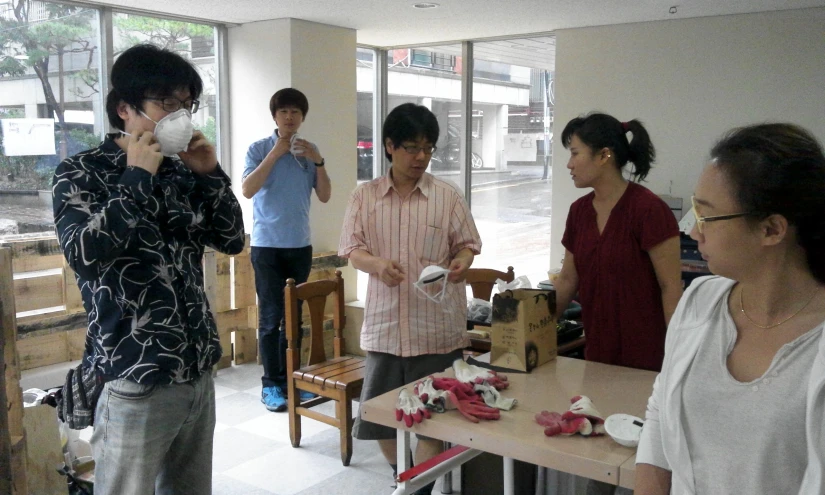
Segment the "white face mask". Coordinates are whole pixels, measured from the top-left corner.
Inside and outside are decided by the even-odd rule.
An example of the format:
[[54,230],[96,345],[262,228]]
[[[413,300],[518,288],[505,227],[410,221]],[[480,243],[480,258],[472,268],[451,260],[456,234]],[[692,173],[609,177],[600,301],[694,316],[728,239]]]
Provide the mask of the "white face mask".
[[413,284],[417,291],[424,295],[428,299],[437,304],[441,304],[446,296],[447,278],[450,272],[449,270],[436,265],[424,267],[418,280]]
[[296,140],[300,138],[298,134],[296,133],[291,136],[290,141],[290,153],[297,156],[301,155],[304,152],[297,150],[295,144]]
[[194,129],[191,119],[191,113],[187,110],[182,108],[167,115],[157,122],[148,117],[144,112],[140,112],[143,116],[156,124],[154,135],[160,145],[162,154],[168,157],[187,150],[189,142],[191,141]]

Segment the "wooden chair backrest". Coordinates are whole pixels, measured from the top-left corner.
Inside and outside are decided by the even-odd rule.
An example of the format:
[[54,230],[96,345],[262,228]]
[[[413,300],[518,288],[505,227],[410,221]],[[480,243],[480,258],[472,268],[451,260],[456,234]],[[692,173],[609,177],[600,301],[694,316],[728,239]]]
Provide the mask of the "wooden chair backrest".
[[508,267],[507,272],[484,268],[470,268],[466,274],[466,283],[471,286],[473,297],[478,299],[482,299],[488,301],[491,299],[492,290],[497,279],[501,279],[508,283],[513,281],[515,277],[512,265]]
[[296,286],[294,279],[288,279],[285,291],[285,319],[288,345],[290,349],[295,349],[296,341],[302,322],[297,318],[299,300],[307,303],[310,319],[310,340],[308,365],[318,364],[327,360],[324,348],[324,312],[328,295],[332,295],[334,303],[334,313],[333,324],[335,333],[333,351],[336,358],[341,356],[345,348],[345,343],[342,332],[345,325],[344,298],[344,283],[340,269],[335,271],[335,279],[306,282]]

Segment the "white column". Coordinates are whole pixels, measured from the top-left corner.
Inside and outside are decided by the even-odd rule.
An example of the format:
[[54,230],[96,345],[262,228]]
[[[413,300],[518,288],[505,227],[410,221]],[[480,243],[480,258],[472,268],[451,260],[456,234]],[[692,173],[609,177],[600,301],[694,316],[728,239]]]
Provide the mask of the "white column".
[[251,201],[240,196],[241,175],[245,164],[245,155],[250,144],[270,134],[275,127],[269,109],[269,99],[279,89],[293,87],[303,92],[309,100],[309,111],[299,133],[317,145],[325,158],[333,186],[331,199],[325,205],[314,199],[311,209],[312,244],[315,252],[336,251],[340,230],[348,198],[356,182],[356,39],[355,30],[292,19],[281,19],[246,24],[229,29],[229,67],[231,174],[235,190],[242,202],[247,229],[252,230]]
[[[252,229],[252,203],[241,195],[241,177],[245,164],[245,156],[250,144],[270,134],[275,128],[269,109],[269,99],[279,89],[293,87],[303,92],[309,100],[309,111],[299,133],[319,147],[326,161],[326,169],[332,181],[332,198],[324,205],[313,195],[310,220],[314,252],[336,251],[344,214],[349,196],[356,184],[357,163],[356,146],[356,32],[351,29],[292,19],[279,19],[246,24],[228,29],[228,62],[231,163],[225,166],[231,173],[234,189],[242,205],[247,233]],[[347,300],[356,299],[355,270],[344,266]]]

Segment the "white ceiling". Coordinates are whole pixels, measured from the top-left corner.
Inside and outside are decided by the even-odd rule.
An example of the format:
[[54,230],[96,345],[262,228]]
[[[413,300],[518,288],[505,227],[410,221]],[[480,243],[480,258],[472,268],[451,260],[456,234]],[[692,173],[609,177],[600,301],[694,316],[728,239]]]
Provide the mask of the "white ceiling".
[[[557,29],[683,18],[780,10],[825,6],[825,0],[430,0],[441,5],[434,9],[421,10],[411,7],[417,0],[99,0],[93,0],[93,3],[157,12],[220,23],[240,24],[282,18],[293,18],[355,29],[358,43],[383,47],[409,45],[549,32]],[[669,14],[669,8],[677,5],[677,13]]]

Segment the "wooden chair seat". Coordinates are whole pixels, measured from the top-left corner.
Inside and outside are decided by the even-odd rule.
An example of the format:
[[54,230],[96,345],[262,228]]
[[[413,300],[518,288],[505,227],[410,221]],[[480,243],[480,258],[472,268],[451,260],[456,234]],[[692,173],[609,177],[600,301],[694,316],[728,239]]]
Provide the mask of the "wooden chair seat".
[[351,382],[363,382],[365,363],[363,358],[352,356],[345,356],[320,363],[315,365],[307,366],[293,372],[293,379],[316,384],[324,388],[334,388],[339,390],[343,390],[350,386]]
[[[306,417],[326,423],[339,429],[341,459],[344,466],[348,466],[352,455],[352,400],[360,397],[365,369],[364,358],[344,355],[345,341],[342,334],[345,323],[344,308],[344,284],[340,271],[336,271],[336,278],[332,280],[322,280],[296,285],[294,279],[288,279],[285,294],[287,344],[288,408],[290,440],[294,448],[299,447],[301,436],[301,417]],[[302,328],[297,305],[306,302],[310,315],[309,356],[306,366],[300,367],[300,351],[297,347],[297,337]],[[324,312],[327,299],[332,294],[334,305],[333,325],[335,334],[333,341],[333,356],[328,360],[324,346]],[[328,401],[335,401],[335,417],[328,416],[312,409],[315,406]],[[316,398],[300,403],[298,399],[300,390],[317,394]]]

